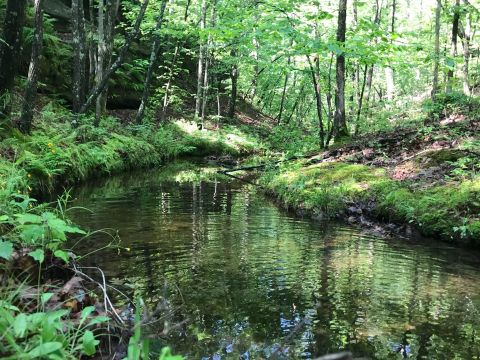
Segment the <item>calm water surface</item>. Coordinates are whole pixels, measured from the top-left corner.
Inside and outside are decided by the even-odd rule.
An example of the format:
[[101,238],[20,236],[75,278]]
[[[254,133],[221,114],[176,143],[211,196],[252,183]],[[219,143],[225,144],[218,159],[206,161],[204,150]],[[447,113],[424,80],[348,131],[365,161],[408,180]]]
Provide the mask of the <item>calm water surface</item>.
[[[437,244],[423,245],[398,239],[386,239],[364,234],[359,230],[342,224],[314,222],[285,213],[249,185],[221,180],[209,182],[184,182],[195,172],[178,170],[170,168],[118,176],[101,182],[86,184],[76,190],[76,205],[88,208],[93,212],[75,211],[75,222],[90,229],[113,228],[119,230],[122,245],[131,251],[108,249],[90,256],[86,261],[101,266],[111,280],[135,285],[135,295],[140,295],[152,306],[166,295],[175,311],[174,322],[189,321],[167,335],[155,336],[161,344],[170,344],[176,352],[192,359],[229,359],[308,358],[345,349],[352,351],[355,356],[374,359],[400,359],[404,356],[421,359],[480,359],[480,263],[475,255]],[[101,235],[92,236],[80,251],[85,252],[108,242],[107,236]],[[155,324],[151,328],[153,335],[164,329]]]

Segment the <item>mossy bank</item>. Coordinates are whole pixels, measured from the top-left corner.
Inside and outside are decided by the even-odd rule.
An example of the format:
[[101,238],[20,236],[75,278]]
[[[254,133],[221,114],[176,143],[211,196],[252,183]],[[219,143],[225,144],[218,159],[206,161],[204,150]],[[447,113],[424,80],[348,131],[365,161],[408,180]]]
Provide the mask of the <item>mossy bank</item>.
[[[479,144],[477,138],[465,137],[469,140],[458,141],[451,147],[434,139],[440,135],[467,126],[463,125],[454,127],[440,127],[432,131],[432,139],[426,143],[422,134],[416,131],[409,131],[409,136],[404,135],[401,141],[389,150],[379,142],[370,148],[365,142],[347,146],[343,149],[335,150],[304,159],[286,162],[263,173],[259,180],[262,186],[286,206],[322,219],[337,217],[361,223],[369,218],[392,224],[411,225],[425,236],[466,245],[480,246],[480,177],[478,173],[479,162],[476,153]],[[422,143],[410,149],[410,153],[397,154],[404,140],[408,141],[422,136]]]

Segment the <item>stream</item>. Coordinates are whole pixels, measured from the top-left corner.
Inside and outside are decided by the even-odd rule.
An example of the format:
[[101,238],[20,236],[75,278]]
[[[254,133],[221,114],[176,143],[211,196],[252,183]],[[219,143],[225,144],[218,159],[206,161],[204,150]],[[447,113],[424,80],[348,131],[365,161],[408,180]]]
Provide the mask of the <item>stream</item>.
[[[349,350],[357,357],[373,359],[480,359],[480,257],[478,253],[453,248],[447,244],[401,239],[387,239],[367,234],[360,229],[336,222],[320,222],[296,216],[279,208],[252,185],[220,178],[207,181],[193,181],[202,169],[175,163],[164,168],[120,175],[80,185],[74,190],[74,206],[88,208],[72,210],[74,222],[87,229],[118,229],[121,249],[113,246],[89,255],[82,261],[88,265],[101,267],[110,281],[128,292],[130,296],[140,297],[153,309],[160,301],[174,313],[167,318],[173,328],[165,335],[164,320],[151,324],[149,329],[158,347],[169,344],[174,352],[190,359],[307,359],[333,352]],[[86,254],[112,240],[103,233],[96,233],[80,244],[75,251]]]

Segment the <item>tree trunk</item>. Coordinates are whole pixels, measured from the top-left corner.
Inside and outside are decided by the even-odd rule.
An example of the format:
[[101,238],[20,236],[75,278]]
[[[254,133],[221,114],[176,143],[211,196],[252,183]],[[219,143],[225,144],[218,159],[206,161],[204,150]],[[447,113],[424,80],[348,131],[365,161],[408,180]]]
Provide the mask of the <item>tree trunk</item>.
[[[167,82],[165,85],[165,91],[164,95],[162,111],[160,117],[160,122],[163,122],[166,115],[166,113],[169,103],[169,93],[171,86],[173,80],[175,75],[175,68],[180,52],[180,41],[177,41],[175,46],[174,55],[169,71],[169,74]],[[191,0],[187,0],[184,15],[184,22],[187,22]]]
[[73,92],[73,109],[74,113],[78,113],[85,99],[85,91],[87,87],[86,70],[86,50],[85,43],[86,45],[85,25],[83,1],[81,0],[72,0],[72,32],[73,38],[72,40],[74,53],[73,76],[73,84],[72,88]]
[[[96,69],[95,79],[95,83],[98,85],[101,81],[104,75],[104,64],[106,52],[105,31],[105,0],[99,0],[98,5],[98,28],[97,35],[98,41]],[[102,114],[102,93],[100,93],[96,100],[96,104],[95,119],[94,126],[98,126],[100,122],[100,118]]]
[[[108,68],[111,66],[113,50],[114,46],[114,32],[116,20],[118,15],[118,11],[120,3],[120,0],[107,0],[107,8],[105,22],[105,48],[104,61],[105,63],[104,68]],[[104,90],[100,96],[100,110],[102,114],[106,112],[108,96],[108,82]]]
[[[144,17],[147,6],[148,6],[149,0],[144,0],[141,7],[140,11],[138,15],[132,32],[128,35],[124,45],[119,49],[119,54],[117,58],[113,64],[108,70],[103,77],[100,83],[96,84],[94,88],[90,92],[85,103],[83,105],[80,110],[80,113],[85,113],[97,98],[101,94],[108,82],[112,75],[123,65],[125,58],[126,54],[132,43],[137,37],[139,33],[141,23]],[[72,125],[76,125],[75,119]]]
[[[202,88],[204,75],[204,45],[202,40],[200,38],[199,57],[198,63],[197,84],[196,104],[195,111],[195,118],[199,119],[201,111],[202,97],[203,92]],[[202,33],[205,28],[206,18],[206,13],[207,5],[206,0],[202,0],[200,20],[200,30]]]
[[[287,71],[288,71],[285,77],[283,88],[281,101],[280,108],[277,120],[277,123],[280,124],[281,122],[282,117],[284,109],[286,94],[287,87],[289,79],[289,73],[290,69],[288,67]],[[288,66],[290,66],[291,62],[291,58],[289,55],[287,62]],[[293,45],[293,41],[291,41],[290,46],[291,48]]]
[[[334,118],[334,123],[333,134],[336,141],[348,136],[348,131],[346,123],[345,108],[345,55],[342,48],[342,52],[337,55],[336,64],[336,81],[335,104],[336,108]],[[342,45],[345,43],[347,8],[347,0],[339,0],[339,5],[337,34],[336,41]]]
[[[388,65],[385,69],[385,74],[387,89],[387,98],[390,102],[394,100],[395,92],[395,86],[394,73],[393,68],[392,68]],[[391,30],[391,35],[393,35],[395,31],[395,26],[396,4],[396,0],[393,0],[392,5],[392,9]]]
[[15,77],[17,73],[18,60],[20,56],[23,34],[22,34],[25,21],[26,0],[8,0],[6,8],[4,24],[0,44],[0,118],[5,117],[10,113],[11,105],[10,97],[14,84]]
[[235,117],[236,107],[237,92],[238,72],[238,65],[236,64],[236,50],[232,48],[231,53],[231,57],[235,62],[231,66],[231,70],[230,75],[232,88],[231,90],[231,94],[229,106],[228,117],[232,119]]
[[452,24],[452,36],[451,53],[452,63],[448,71],[447,78],[447,85],[446,92],[451,93],[452,91],[454,75],[455,61],[458,52],[457,49],[457,42],[459,26],[460,14],[460,0],[456,0],[454,8],[454,14]]
[[357,112],[357,118],[355,124],[355,135],[358,135],[359,130],[359,126],[362,108],[365,89],[367,81],[368,65],[365,65],[364,71],[363,84],[362,82],[361,92],[360,92],[358,101],[359,101]]
[[[90,27],[89,25],[88,41],[89,63],[88,86],[85,88],[88,89],[95,87],[95,72],[97,65],[96,66],[97,58],[97,47],[95,46],[94,35],[96,32],[95,25],[95,21],[93,0],[89,0],[89,21]],[[72,0],[75,1],[83,1],[81,0]]]
[[31,130],[33,115],[33,111],[35,106],[37,94],[37,87],[38,75],[43,43],[43,0],[35,0],[34,7],[34,34],[32,44],[32,51],[24,100],[19,126],[20,131],[25,134],[29,134]]
[[[308,55],[307,58],[309,65],[312,78],[312,81],[314,88],[316,102],[316,106],[317,114],[319,125],[319,133],[320,147],[324,149],[325,143],[324,139],[325,137],[323,123],[322,110],[321,91],[320,84],[320,80]],[[318,63],[318,59],[314,60]]]
[[[471,9],[468,9],[466,14],[465,25],[463,30],[461,34],[463,47],[464,56],[463,73],[463,91],[465,95],[470,96],[471,92],[469,82],[469,71],[470,51],[471,29]],[[464,3],[467,7],[469,4],[468,0],[464,0]]]
[[142,123],[146,107],[148,106],[148,102],[150,94],[150,88],[155,66],[158,56],[161,44],[161,38],[159,33],[161,29],[164,18],[165,9],[167,4],[167,0],[162,0],[160,12],[157,22],[155,30],[155,36],[151,51],[149,65],[146,75],[144,83],[144,87],[141,102],[136,115],[136,124],[141,124]]
[[435,99],[438,92],[439,70],[440,54],[440,36],[441,6],[442,8],[441,0],[437,0],[437,3],[435,19],[435,48],[434,50],[435,54],[434,65],[433,76],[432,89],[431,94],[432,100],[436,100]]

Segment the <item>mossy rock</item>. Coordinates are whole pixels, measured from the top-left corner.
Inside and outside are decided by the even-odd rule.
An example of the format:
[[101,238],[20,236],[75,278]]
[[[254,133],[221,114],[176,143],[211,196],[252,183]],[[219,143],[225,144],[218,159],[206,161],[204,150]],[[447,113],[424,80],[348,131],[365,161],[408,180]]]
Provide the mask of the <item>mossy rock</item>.
[[424,161],[430,166],[439,166],[448,162],[454,162],[465,156],[464,152],[460,150],[456,149],[441,149],[441,150],[429,152],[419,159],[419,161]]

